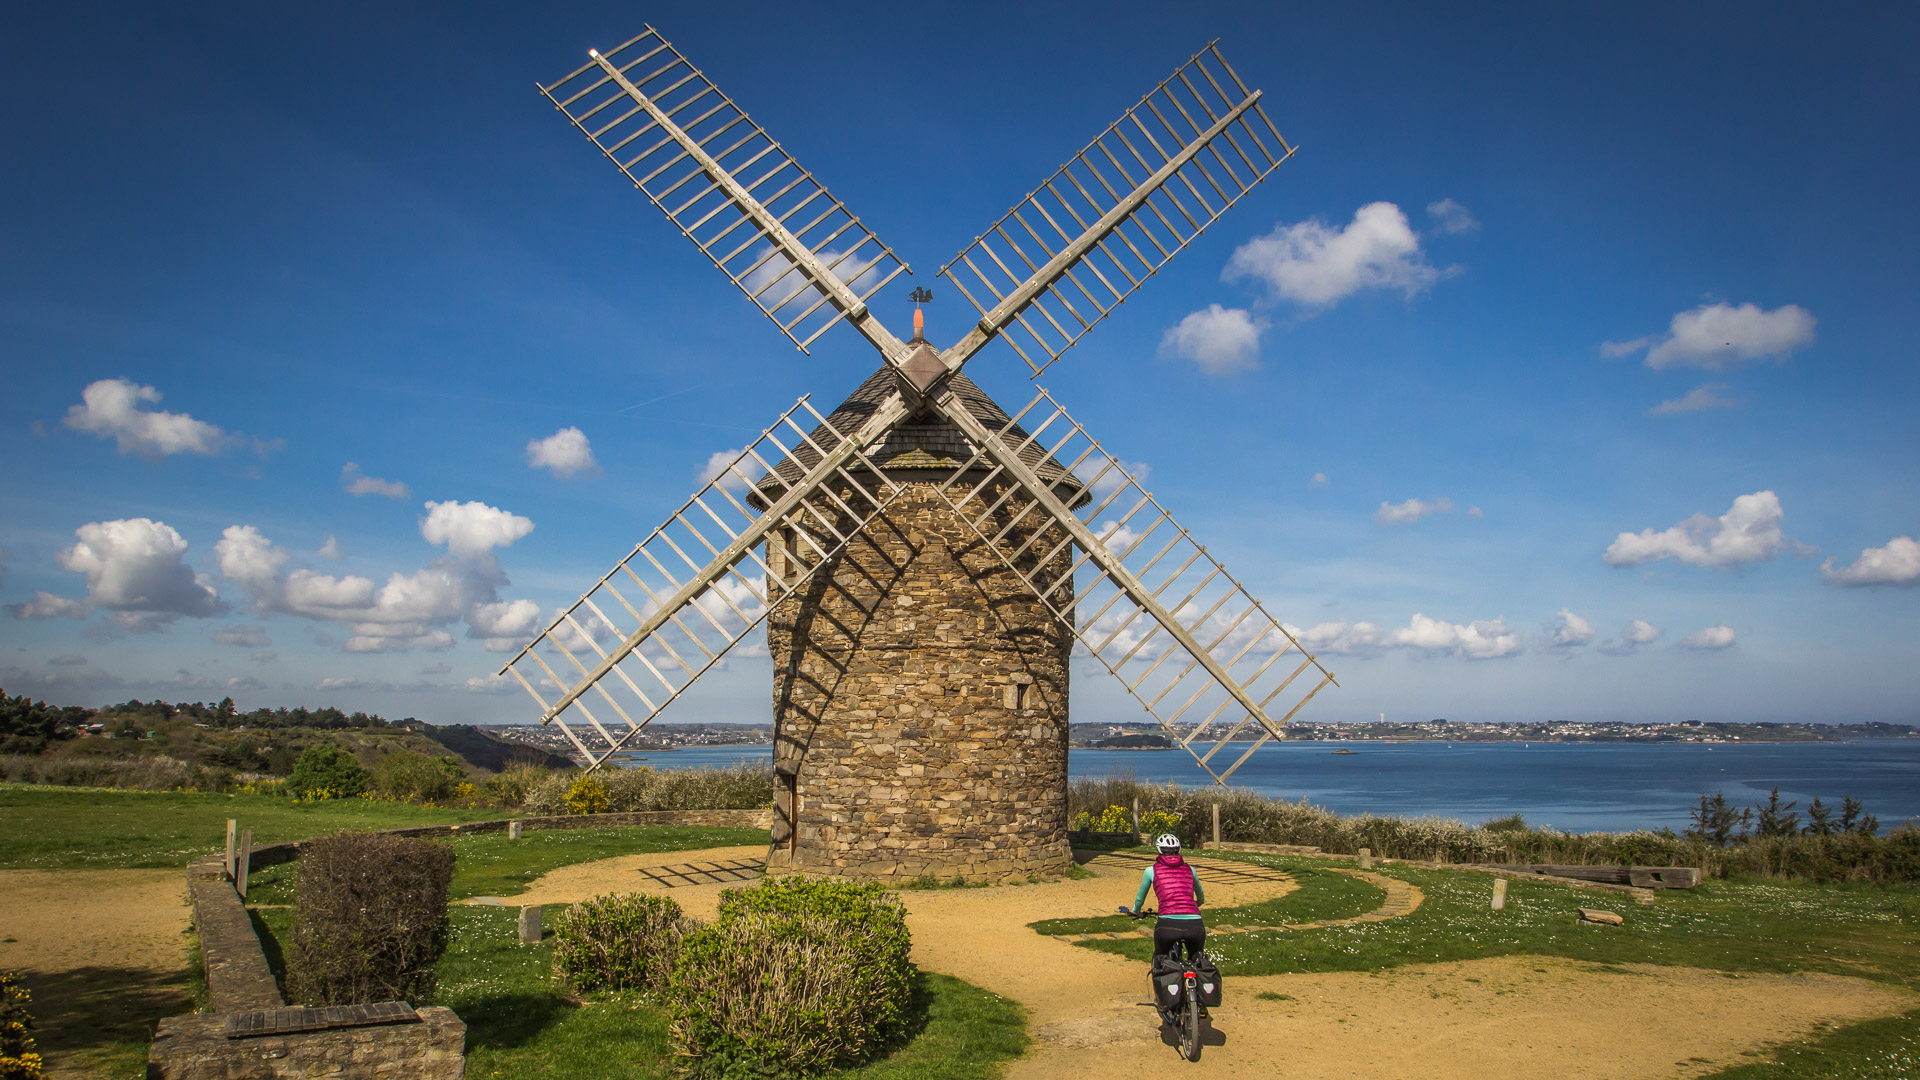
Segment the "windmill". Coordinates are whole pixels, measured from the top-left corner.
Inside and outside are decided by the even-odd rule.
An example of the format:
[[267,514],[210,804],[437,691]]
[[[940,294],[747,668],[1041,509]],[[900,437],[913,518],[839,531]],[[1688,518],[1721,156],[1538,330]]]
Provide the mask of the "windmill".
[[[878,350],[881,368],[825,416],[803,396],[504,666],[593,768],[602,765],[764,621],[775,670],[775,814],[771,865],[852,874],[941,874],[983,880],[1066,869],[1067,668],[1076,648],[1111,672],[1219,784],[1334,679],[1044,388],[1010,415],[961,371],[990,342],[1004,339],[1038,376],[1293,152],[1213,42],[1202,48],[939,270],[978,316],[962,338],[942,351],[919,334],[902,342],[867,304],[908,266],[652,27],[540,90],[801,350],[844,321]],[[1226,752],[1251,727],[1251,746]]]

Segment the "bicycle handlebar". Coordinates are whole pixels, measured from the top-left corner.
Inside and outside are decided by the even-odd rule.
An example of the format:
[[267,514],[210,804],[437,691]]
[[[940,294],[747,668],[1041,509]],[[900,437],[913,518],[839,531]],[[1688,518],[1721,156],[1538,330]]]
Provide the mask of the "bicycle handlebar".
[[1134,919],[1139,919],[1154,916],[1155,914],[1154,910],[1143,908],[1137,911],[1131,909],[1123,905],[1118,908],[1120,913],[1125,914]]

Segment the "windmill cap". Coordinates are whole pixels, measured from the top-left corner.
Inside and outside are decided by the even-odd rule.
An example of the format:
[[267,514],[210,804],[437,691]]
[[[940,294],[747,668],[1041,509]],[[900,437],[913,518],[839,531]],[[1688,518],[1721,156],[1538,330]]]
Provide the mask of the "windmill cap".
[[[973,447],[956,425],[930,412],[921,412],[905,419],[865,453],[869,461],[891,475],[904,471],[927,471],[928,478],[943,479],[974,456]],[[827,422],[810,432],[811,441],[826,451],[840,444],[842,433],[857,431],[888,398],[897,384],[898,374],[891,365],[883,365],[827,416]],[[1002,438],[1017,445],[1025,442],[1029,434],[963,372],[949,375],[947,383],[985,427],[1000,432]],[[1024,446],[1019,455],[1071,505],[1080,505],[1087,497],[1085,484],[1036,444]],[[766,477],[755,486],[754,501],[761,506],[803,475],[805,470],[820,461],[820,453],[803,444],[775,470],[778,478]],[[975,468],[982,473],[992,467],[982,461]],[[854,462],[849,471],[863,468]]]

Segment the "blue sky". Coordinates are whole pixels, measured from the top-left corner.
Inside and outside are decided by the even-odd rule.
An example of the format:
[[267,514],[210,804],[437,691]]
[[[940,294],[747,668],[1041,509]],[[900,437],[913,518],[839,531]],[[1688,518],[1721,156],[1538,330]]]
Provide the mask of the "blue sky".
[[[799,355],[533,89],[653,23],[915,267],[875,307],[902,333],[914,284],[934,289],[928,336],[945,343],[971,322],[934,270],[1211,36],[1300,151],[1041,380],[1120,457],[1148,465],[1150,489],[1342,676],[1303,718],[1912,720],[1920,516],[1915,475],[1920,212],[1912,198],[1920,77],[1904,52],[1920,24],[1912,9],[1633,5],[1601,8],[1162,5],[747,5],[233,5],[43,7],[15,17],[0,47],[9,168],[0,171],[0,550],[0,687],[64,703],[233,697],[243,706],[330,703],[441,722],[527,720],[529,702],[488,682],[518,612],[569,602],[691,492],[710,454],[742,445],[804,392],[831,406],[876,365],[870,347],[843,327]],[[742,658],[707,679],[668,719],[765,720],[769,675],[764,659]],[[996,345],[967,372],[1008,405],[1029,396],[1024,364]],[[1145,718],[1091,671],[1075,684],[1076,720]]]

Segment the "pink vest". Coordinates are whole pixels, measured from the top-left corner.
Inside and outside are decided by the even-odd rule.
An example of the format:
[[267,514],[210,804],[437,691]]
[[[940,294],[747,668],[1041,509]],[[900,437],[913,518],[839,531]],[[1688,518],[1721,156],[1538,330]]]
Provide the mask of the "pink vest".
[[1193,869],[1179,856],[1160,855],[1155,860],[1153,884],[1160,915],[1198,915],[1200,911],[1195,896]]

